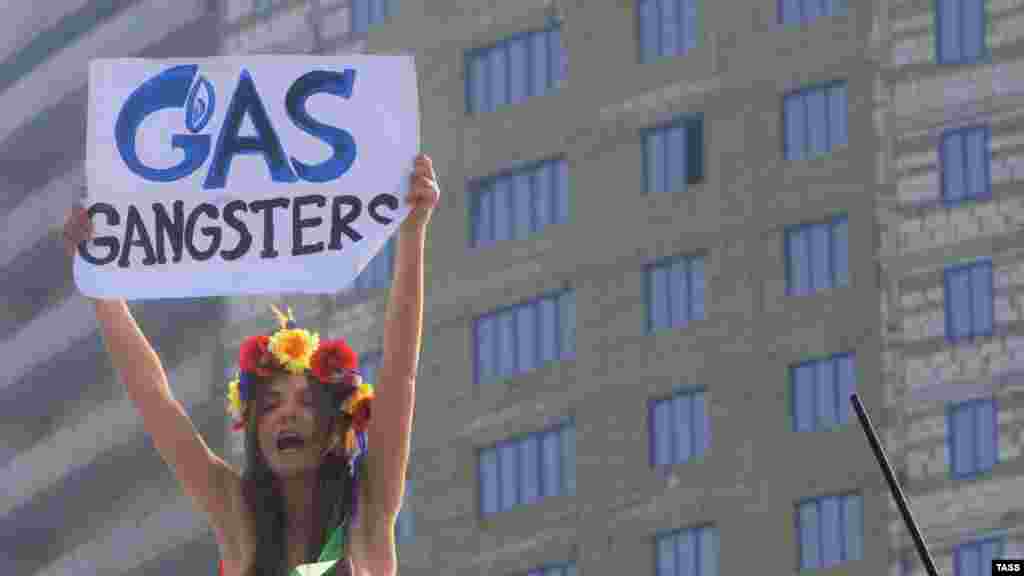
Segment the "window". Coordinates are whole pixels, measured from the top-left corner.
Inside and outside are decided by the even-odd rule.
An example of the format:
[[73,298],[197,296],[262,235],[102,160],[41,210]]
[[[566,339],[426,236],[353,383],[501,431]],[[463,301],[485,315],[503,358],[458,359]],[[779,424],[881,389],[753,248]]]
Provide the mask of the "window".
[[803,570],[827,568],[848,561],[861,560],[863,551],[863,538],[862,499],[859,494],[846,494],[820,497],[800,502],[797,507],[797,529],[799,537],[799,568]]
[[360,356],[358,361],[359,369],[364,381],[376,385],[377,383],[377,377],[382,357],[382,353],[379,351],[364,354]]
[[577,570],[574,563],[568,563],[568,564],[553,566],[542,567],[536,568],[528,572],[526,576],[577,576]]
[[799,432],[828,430],[840,427],[848,423],[851,413],[850,396],[854,393],[856,379],[853,354],[844,354],[825,359],[821,359],[803,363],[792,367],[790,371],[793,424],[793,430]]
[[691,117],[677,119],[665,125],[643,131],[644,193],[673,192],[685,191],[690,184],[695,184],[703,180],[703,118],[701,114]]
[[370,26],[380,23],[392,15],[392,4],[398,0],[351,0],[351,16],[350,20],[353,33],[363,34],[368,32]]
[[788,25],[806,25],[821,17],[845,15],[847,8],[847,0],[778,0],[779,18],[781,24]]
[[273,0],[253,0],[252,4],[254,13],[263,13],[268,11],[272,8]]
[[471,247],[484,247],[500,241],[524,239],[543,230],[547,225],[567,222],[569,217],[569,174],[568,163],[565,157],[543,161],[471,183],[470,188],[472,196],[471,233]]
[[985,400],[974,400],[953,405],[948,411],[947,420],[949,456],[952,477],[960,479],[974,476],[992,469],[998,458],[998,440],[997,407],[994,398]]
[[700,256],[675,256],[648,266],[645,273],[648,311],[647,328],[649,333],[664,329],[686,327],[689,322],[704,319],[705,315],[705,292],[704,258]]
[[656,552],[656,576],[718,576],[719,550],[717,529],[713,526],[705,526],[684,529],[656,536],[655,542]]
[[993,274],[991,262],[984,260],[970,264],[953,267],[946,270],[944,276],[946,327],[947,338],[951,343],[981,336],[991,335],[993,331]]
[[989,143],[991,134],[987,127],[973,127],[949,131],[943,134],[940,145],[941,185],[945,201],[951,205],[967,199],[986,199],[991,197],[990,164],[991,160]]
[[354,285],[356,290],[363,291],[386,288],[392,276],[395,250],[395,241],[393,236],[372,259],[355,280]]
[[961,64],[978,62],[987,56],[986,38],[986,17],[984,0],[935,0],[936,12],[936,39],[937,59],[939,64]]
[[1006,541],[1005,537],[992,537],[976,540],[964,543],[955,547],[953,556],[954,576],[985,576],[991,573],[992,559],[1004,557]]
[[414,536],[414,519],[410,501],[413,494],[413,485],[410,478],[407,477],[405,483],[405,491],[401,508],[395,522],[395,539],[398,544],[407,543],[411,542]]
[[573,290],[565,290],[559,293],[547,295],[478,317],[474,323],[475,361],[475,381],[479,384],[530,372],[549,362],[574,357],[576,324],[575,295]]
[[567,75],[567,53],[562,43],[560,22],[546,28],[516,35],[490,46],[470,51],[466,55],[466,87],[467,113],[474,114],[493,111],[503,105],[520,104],[530,97],[543,95],[553,91],[564,81]]
[[848,118],[847,89],[846,82],[837,82],[827,85],[803,89],[786,95],[784,99],[784,155],[787,160],[804,160],[825,155],[835,148],[848,144],[847,122]]
[[516,506],[532,504],[551,496],[574,496],[576,487],[575,468],[575,426],[570,422],[560,426],[502,442],[479,451],[480,507],[482,514],[486,515],[508,510]]
[[636,4],[638,27],[640,63],[647,63],[663,57],[683,56],[697,46],[699,0],[638,0]]
[[847,286],[849,282],[848,257],[848,219],[844,214],[825,222],[798,225],[791,227],[785,231],[785,248],[787,267],[787,296],[807,296],[823,290]]
[[687,392],[679,392],[669,398],[650,401],[648,409],[650,462],[657,467],[683,463],[702,457],[710,446],[710,422],[705,391],[701,389]]

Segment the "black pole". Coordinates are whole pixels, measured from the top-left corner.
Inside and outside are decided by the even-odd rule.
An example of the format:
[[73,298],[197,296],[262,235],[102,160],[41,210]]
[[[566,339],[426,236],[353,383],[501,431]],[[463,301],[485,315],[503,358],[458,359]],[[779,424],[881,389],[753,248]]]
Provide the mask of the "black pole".
[[918,527],[912,516],[903,493],[900,487],[868,416],[857,394],[852,394],[850,398],[874,454],[884,474],[894,498],[902,514],[905,523],[910,531],[919,555],[927,571],[930,576],[939,576],[933,560],[928,550]]

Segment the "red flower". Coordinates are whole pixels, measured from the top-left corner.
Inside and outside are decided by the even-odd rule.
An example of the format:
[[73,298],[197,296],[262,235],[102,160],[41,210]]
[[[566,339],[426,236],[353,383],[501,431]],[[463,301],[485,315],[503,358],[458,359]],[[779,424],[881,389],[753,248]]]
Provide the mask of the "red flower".
[[342,338],[321,343],[310,359],[310,368],[315,377],[323,382],[333,382],[338,373],[344,370],[354,370],[357,365],[357,357],[355,353]]
[[240,358],[239,362],[241,371],[252,373],[265,377],[272,375],[273,361],[273,357],[268,348],[270,339],[269,336],[261,335],[247,338],[242,344],[240,348]]

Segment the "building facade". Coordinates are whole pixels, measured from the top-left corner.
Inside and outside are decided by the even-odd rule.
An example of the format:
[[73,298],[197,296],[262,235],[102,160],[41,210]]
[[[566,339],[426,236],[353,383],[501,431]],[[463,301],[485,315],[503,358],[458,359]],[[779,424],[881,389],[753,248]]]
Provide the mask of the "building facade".
[[[1024,554],[1021,515],[1021,372],[1024,367],[1020,336],[1020,227],[1023,216],[1020,197],[1024,152],[1024,3],[1004,0],[938,2],[884,2],[880,6],[874,100],[880,144],[876,189],[885,336],[883,370],[890,453],[901,464],[906,491],[942,574],[984,574],[992,555],[1019,557]],[[888,531],[893,563],[891,574],[925,574],[908,534],[894,514]]]
[[[623,2],[395,3],[365,2],[272,5],[225,41],[227,51],[414,52],[419,65],[424,149],[434,157],[445,193],[430,238],[428,326],[420,375],[408,515],[416,520],[399,549],[403,573],[503,574],[648,573],[654,574],[785,573],[827,568],[830,574],[923,574],[906,530],[845,399],[856,390],[874,416],[943,574],[984,574],[992,555],[1020,555],[1016,483],[1021,430],[1016,420],[1017,224],[1019,69],[1023,6],[1010,0],[720,3],[656,0]],[[324,327],[350,337],[363,350],[378,353],[385,292],[357,290],[342,298],[303,302]],[[304,13],[310,28],[283,40],[297,25]]]
[[[100,57],[199,57],[216,55],[220,20],[215,3],[199,0],[176,1],[172,10],[165,1],[71,1],[6,5],[0,29],[0,98],[6,111],[0,125],[0,225],[4,238],[0,251],[3,303],[0,307],[0,445],[0,564],[6,574],[172,574],[205,572],[217,560],[217,547],[204,518],[196,514],[143,430],[141,420],[108,362],[91,305],[74,290],[61,238],[61,228],[84,178],[88,61]],[[201,433],[216,447],[224,444],[222,398],[208,387],[212,376],[222,373],[218,334],[222,314],[219,300],[132,303],[133,312],[163,358],[175,396],[186,406]]]

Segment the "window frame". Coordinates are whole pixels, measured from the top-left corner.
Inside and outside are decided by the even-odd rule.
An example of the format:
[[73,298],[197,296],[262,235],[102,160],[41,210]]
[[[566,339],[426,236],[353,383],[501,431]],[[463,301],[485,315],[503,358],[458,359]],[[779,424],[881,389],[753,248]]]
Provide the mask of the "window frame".
[[[991,169],[992,164],[991,131],[991,126],[987,124],[972,124],[943,131],[940,136],[938,145],[939,161],[939,182],[942,204],[947,207],[955,207],[993,200]],[[961,199],[951,199],[946,195],[947,163],[945,144],[949,138],[960,138],[962,145],[962,155],[960,166],[966,183],[968,159],[970,152],[967,147],[967,135],[979,131],[983,134],[984,158],[984,189],[976,196],[965,196]]]
[[[835,78],[825,81],[808,83],[795,89],[784,92],[782,96],[781,132],[782,146],[782,161],[787,162],[805,162],[823,159],[832,156],[839,150],[850,147],[849,120],[850,115],[849,98],[849,92],[850,84],[848,78]],[[811,128],[810,115],[807,104],[809,94],[823,92],[825,100],[826,134],[826,142],[827,150],[820,154],[815,154],[811,148]],[[802,136],[803,148],[800,157],[794,158],[790,156],[786,103],[792,98],[799,99],[803,132]],[[844,87],[846,107],[844,111],[846,120],[846,142],[842,144],[835,144],[835,128],[831,123],[829,90],[840,86]]]
[[[568,68],[568,52],[563,31],[564,22],[558,18],[549,18],[544,26],[533,26],[477,46],[470,47],[463,51],[462,66],[464,90],[464,100],[463,115],[471,117],[477,117],[487,113],[498,112],[502,107],[523,105],[531,99],[551,94],[562,88],[568,77],[558,79],[564,59]],[[509,101],[498,104],[494,102],[490,81],[485,84],[487,93],[486,110],[475,109],[473,97],[473,84],[475,79],[472,72],[473,65],[477,58],[485,55],[489,57],[490,53],[500,48],[505,51],[506,59],[504,86]],[[512,42],[528,42],[530,48],[526,51],[529,56],[526,95],[522,102],[515,103],[511,102],[511,68],[508,64]],[[538,34],[545,34],[546,85],[541,92],[534,85],[533,37]],[[557,54],[552,50],[550,39],[557,29],[560,42],[557,48],[562,52]],[[490,67],[485,65],[484,70],[490,77]]]
[[[651,397],[647,400],[648,439],[648,466],[654,470],[667,470],[680,465],[702,462],[705,456],[711,449],[711,414],[708,388],[704,386],[688,386],[676,387],[669,393]],[[691,403],[698,394],[703,396],[704,411],[703,415],[704,429],[700,431],[705,444],[698,444],[696,436],[697,427],[694,421],[694,410],[691,404],[690,421],[692,452],[689,458],[680,462],[676,460],[676,441],[678,423],[673,409],[671,414],[670,449],[672,455],[668,464],[657,464],[657,424],[654,420],[657,406],[667,402],[670,408],[677,397],[689,396]]]
[[[943,294],[945,333],[946,342],[953,345],[994,336],[996,323],[994,306],[995,298],[995,267],[991,258],[979,258],[971,261],[959,263],[946,267],[943,271]],[[954,275],[966,271],[968,278],[968,289],[969,315],[971,327],[967,335],[963,336],[953,333],[952,324],[953,319],[951,311],[951,280]],[[992,290],[988,300],[988,313],[992,321],[991,328],[986,332],[975,331],[974,308],[973,304],[975,289],[973,278],[970,272],[979,267],[986,267],[992,278],[991,286]]]
[[[822,494],[797,500],[794,506],[794,528],[796,545],[796,573],[804,573],[816,570],[829,570],[850,562],[855,562],[864,558],[863,543],[865,539],[864,504],[865,496],[863,492],[854,490],[842,492]],[[825,565],[824,554],[825,528],[822,521],[822,506],[825,499],[833,499],[837,501],[839,532],[839,559],[835,564]],[[804,567],[803,562],[804,543],[802,534],[801,509],[804,505],[814,502],[817,528],[815,536],[817,548],[817,566]],[[860,510],[859,514],[861,521],[860,531],[861,551],[860,558],[850,558],[850,551],[848,545],[850,538],[850,529],[846,503],[847,499],[853,497],[857,497]]]
[[[848,427],[853,409],[847,399],[843,399],[841,395],[842,385],[838,379],[841,375],[839,361],[845,358],[850,358],[853,370],[853,378],[852,387],[856,392],[858,381],[857,353],[854,349],[825,356],[818,356],[792,363],[788,367],[788,391],[790,396],[789,407],[790,413],[791,431],[797,433],[809,433],[839,431]],[[834,425],[826,428],[821,426],[817,414],[819,382],[815,376],[813,401],[815,416],[811,430],[804,431],[798,430],[797,419],[799,400],[796,384],[796,372],[800,367],[815,366],[823,362],[828,362],[832,364],[834,372],[836,392],[836,408],[841,412],[836,414],[841,418],[842,406],[846,406],[847,421],[843,422],[841,420]]]
[[[851,276],[849,252],[850,243],[849,238],[849,213],[844,211],[830,215],[824,219],[799,222],[785,227],[782,234],[783,254],[785,269],[786,297],[811,297],[825,293],[829,291],[850,287],[852,283]],[[826,227],[828,235],[829,285],[824,289],[814,289],[813,266],[810,253],[804,253],[810,264],[809,269],[813,275],[808,280],[810,291],[805,294],[796,293],[793,276],[793,255],[790,248],[790,235],[796,233],[802,243],[808,243],[806,234],[819,227]],[[846,273],[845,284],[839,284],[838,280],[839,276],[836,265],[836,232],[840,224],[845,222],[847,231],[846,256]]]
[[[523,433],[515,434],[476,448],[477,517],[481,520],[486,520],[496,515],[520,508],[536,505],[551,498],[575,496],[575,489],[570,489],[568,477],[566,470],[569,465],[575,466],[576,462],[569,463],[563,445],[568,430],[572,428],[575,442],[575,417],[570,416],[562,418],[553,425]],[[536,439],[538,448],[536,469],[537,497],[533,502],[524,502],[522,479],[521,447],[528,439]],[[550,435],[555,435],[558,447],[559,485],[556,493],[548,495],[545,491],[546,462],[543,447],[544,439]],[[496,510],[492,512],[485,512],[485,486],[481,472],[484,453],[493,452],[496,457],[495,489],[497,495]],[[504,475],[501,454],[502,449],[512,447],[516,452],[515,487],[515,503],[507,507],[503,504],[504,484],[503,479]]]
[[942,66],[958,66],[986,64],[991,62],[992,55],[987,36],[990,28],[990,17],[987,0],[976,0],[980,5],[981,15],[980,19],[981,25],[980,36],[982,45],[977,60],[970,60],[964,54],[966,50],[963,42],[964,32],[964,11],[968,9],[966,1],[960,4],[961,9],[958,14],[958,33],[961,40],[959,48],[959,57],[951,59],[943,53],[942,44],[942,2],[955,1],[958,0],[932,0],[932,4],[934,32],[933,39],[935,49],[934,54],[934,64]]
[[[946,445],[949,464],[947,471],[947,477],[953,481],[971,480],[988,477],[1000,463],[999,444],[999,400],[994,396],[987,396],[951,403],[946,406]],[[968,410],[970,415],[971,429],[972,451],[974,455],[969,471],[961,473],[956,472],[956,443],[958,430],[955,426],[955,415],[963,410]],[[980,440],[977,422],[979,409],[991,409],[993,413],[992,445],[994,460],[991,466],[983,468],[978,461],[978,447]]]

